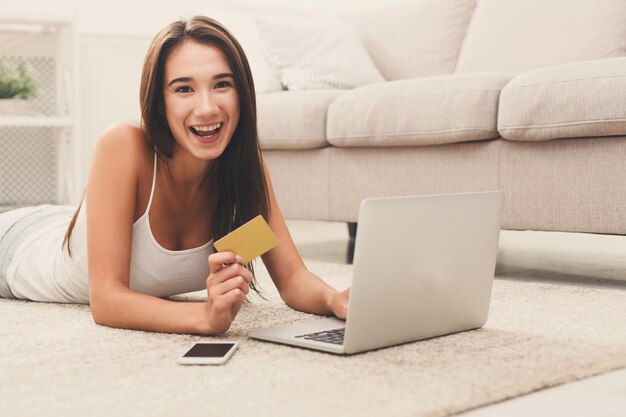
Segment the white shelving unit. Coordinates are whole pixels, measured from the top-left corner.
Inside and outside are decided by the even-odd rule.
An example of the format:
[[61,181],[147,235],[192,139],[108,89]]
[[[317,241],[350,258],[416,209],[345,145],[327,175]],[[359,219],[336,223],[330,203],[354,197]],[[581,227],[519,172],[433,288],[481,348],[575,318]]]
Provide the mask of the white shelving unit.
[[22,126],[26,127],[30,126],[35,127],[51,127],[72,128],[74,125],[74,121],[71,117],[53,116],[4,116],[0,115],[0,127]]
[[0,12],[0,62],[10,67],[23,62],[34,72],[39,95],[31,101],[32,115],[18,115],[0,114],[0,212],[4,208],[45,203],[66,204],[76,204],[82,190],[80,182],[79,159],[80,152],[78,136],[79,128],[78,110],[79,106],[78,81],[77,36],[73,17],[65,15],[9,14]]

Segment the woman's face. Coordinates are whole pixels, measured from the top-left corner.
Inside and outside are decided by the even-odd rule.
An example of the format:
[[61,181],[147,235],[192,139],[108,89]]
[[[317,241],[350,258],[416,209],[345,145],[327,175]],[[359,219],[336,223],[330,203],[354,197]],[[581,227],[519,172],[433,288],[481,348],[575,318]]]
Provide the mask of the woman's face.
[[164,97],[167,122],[179,148],[202,160],[211,160],[219,157],[228,145],[238,124],[240,112],[239,100],[232,71],[224,53],[216,47],[186,40],[171,53],[165,64],[164,89]]

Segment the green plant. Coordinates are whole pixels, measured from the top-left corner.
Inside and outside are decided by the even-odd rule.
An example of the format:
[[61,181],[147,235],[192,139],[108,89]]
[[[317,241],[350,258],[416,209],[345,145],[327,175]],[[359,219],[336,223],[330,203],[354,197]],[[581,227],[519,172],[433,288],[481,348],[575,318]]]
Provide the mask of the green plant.
[[27,99],[36,97],[37,93],[36,81],[24,62],[22,62],[17,66],[17,70],[11,70],[0,62],[0,98],[18,98]]

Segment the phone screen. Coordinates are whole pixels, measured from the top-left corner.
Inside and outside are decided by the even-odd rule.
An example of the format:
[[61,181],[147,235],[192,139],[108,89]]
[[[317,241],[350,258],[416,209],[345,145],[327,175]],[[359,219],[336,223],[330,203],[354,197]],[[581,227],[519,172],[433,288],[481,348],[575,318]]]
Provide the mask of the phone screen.
[[193,357],[201,358],[202,357],[217,358],[224,357],[228,352],[234,345],[233,343],[196,343],[190,350],[186,352],[183,356],[188,358]]

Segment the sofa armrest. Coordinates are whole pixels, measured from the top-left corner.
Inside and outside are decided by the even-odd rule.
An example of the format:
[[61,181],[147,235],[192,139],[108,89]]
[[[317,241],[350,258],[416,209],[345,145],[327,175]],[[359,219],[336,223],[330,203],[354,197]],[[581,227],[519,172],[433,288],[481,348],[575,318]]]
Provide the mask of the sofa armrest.
[[626,57],[604,59],[579,62],[542,68],[523,73],[514,78],[503,88],[500,97],[497,127],[501,136],[506,139],[520,141],[538,141],[562,138],[572,138],[626,135],[626,61]]

